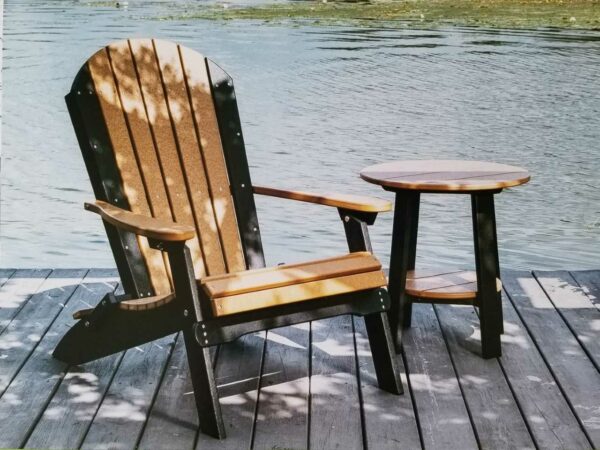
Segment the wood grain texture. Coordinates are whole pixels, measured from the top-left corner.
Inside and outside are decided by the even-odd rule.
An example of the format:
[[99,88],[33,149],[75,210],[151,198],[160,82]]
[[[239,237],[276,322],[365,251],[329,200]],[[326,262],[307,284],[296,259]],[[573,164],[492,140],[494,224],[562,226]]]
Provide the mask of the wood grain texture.
[[308,412],[309,408],[310,324],[306,323],[298,325],[271,330],[267,332],[265,355],[254,434],[254,448],[259,449],[288,448],[300,449],[308,448],[308,427],[309,421]]
[[425,448],[442,450],[450,448],[471,449],[478,448],[477,440],[451,359],[432,305],[416,304],[413,308],[412,326],[403,334],[403,347],[411,383],[411,389],[419,419],[419,424]]
[[547,294],[555,307],[559,312],[579,341],[598,370],[600,370],[600,310],[591,302],[590,298],[567,271],[535,271],[534,276]]
[[211,301],[214,316],[221,316],[304,301],[319,300],[325,297],[377,288],[388,284],[386,278],[382,270],[374,271],[297,284],[217,298]]
[[210,197],[215,215],[225,261],[229,272],[241,271],[246,268],[240,239],[227,170],[215,108],[212,96],[206,60],[202,55],[188,48],[179,46],[181,60],[190,99],[192,116],[198,137],[210,189]]
[[[160,168],[159,172],[163,177],[173,219],[178,223],[196,228],[194,216],[189,204],[189,198],[184,175],[181,164],[166,98],[153,42],[151,39],[131,39],[129,43],[134,60],[147,117],[154,141]],[[189,240],[187,244],[190,249],[196,277],[200,278],[206,274],[204,256],[200,247],[200,237],[197,232],[195,237]]]
[[225,440],[220,441],[200,433],[196,445],[196,450],[235,450],[251,447],[255,413],[260,381],[265,342],[265,331],[251,335],[247,335],[234,342],[220,346],[215,372],[223,417],[225,423],[227,436]]
[[421,448],[419,433],[414,406],[408,384],[407,374],[401,355],[397,356],[398,369],[403,383],[404,394],[399,396],[378,389],[376,374],[364,320],[360,317],[354,317],[354,334],[359,372],[360,385],[366,445],[369,449],[394,450],[399,448],[416,449]]
[[[59,449],[79,447],[103,399],[107,389],[117,368],[121,361],[124,351],[92,362],[77,366],[70,366],[40,418],[25,445],[28,448],[54,448]],[[94,304],[99,302],[107,291],[112,288],[117,277],[116,271],[92,269],[84,281],[86,289],[76,291],[66,308],[69,312],[86,304]],[[118,293],[122,288],[118,286],[115,292]]]
[[546,365],[543,358],[509,299],[503,294],[504,333],[502,339],[503,356],[499,361],[523,412],[538,448],[547,449],[582,449],[591,448],[590,444],[562,393],[559,386]]
[[482,448],[523,448],[534,449],[535,445],[516,401],[505,378],[497,359],[483,360],[480,355],[480,339],[479,320],[472,306],[434,305],[435,309],[454,364],[467,406],[470,412],[479,443]]
[[52,270],[46,269],[19,269],[4,283],[0,292],[0,332],[2,332],[9,324],[13,318],[27,302],[43,282],[50,274]]
[[594,448],[600,447],[600,394],[600,374],[541,287],[530,272],[522,271],[504,271],[503,280],[507,294],[531,336],[577,416]]
[[[110,49],[106,48],[99,51],[88,60],[87,66],[94,84],[94,89],[97,96],[109,136],[115,161],[118,169],[123,187],[123,191],[128,204],[122,208],[144,217],[152,217],[152,212],[150,207],[141,173],[143,169],[138,166],[134,147],[125,117],[121,100],[118,89],[115,83],[115,76],[111,61]],[[145,237],[140,236],[138,239],[139,247],[150,275],[150,280],[155,294],[169,293],[171,289],[163,256],[161,252],[150,248]],[[110,200],[120,206],[117,198]],[[132,85],[135,80],[131,80]]]
[[587,270],[583,271],[576,271],[570,272],[571,276],[573,277],[592,303],[598,308],[600,308],[600,271],[596,270]]
[[285,286],[313,281],[374,271],[381,269],[381,264],[370,252],[357,252],[335,257],[294,264],[285,264],[271,268],[251,270],[213,277],[208,277],[200,280],[200,284],[210,298],[216,298]]
[[138,448],[153,450],[188,449],[193,448],[199,426],[196,406],[193,393],[193,388],[189,370],[183,335],[179,333],[173,352],[167,364],[165,375],[161,383],[155,400],[153,404]]
[[81,307],[81,301],[98,302],[106,293],[115,290],[116,281],[114,277],[114,271],[91,270],[57,317],[12,381],[0,400],[0,423],[2,423],[2,433],[0,433],[0,447],[6,447],[10,448],[23,446],[29,435],[33,431],[40,416],[47,410],[47,406],[55,391],[65,375],[66,364],[53,359],[51,353],[58,343],[67,327],[72,323],[71,314],[76,308]]
[[165,241],[185,241],[195,236],[195,231],[192,227],[184,225],[180,225],[170,221],[137,214],[131,212],[99,200],[92,203],[85,203],[85,209],[97,213],[106,221],[116,226],[125,230],[130,231],[138,235]]
[[500,189],[520,185],[530,181],[530,175],[524,168],[495,163],[476,161],[442,160],[407,160],[384,163],[365,168],[360,173],[361,178],[369,182],[393,189],[400,189],[435,192],[471,192]]
[[175,43],[159,40],[153,40],[155,50],[165,94],[166,99],[179,153],[179,158],[189,197],[188,204],[194,215],[202,246],[207,275],[223,273],[227,272],[219,230],[219,225],[212,205],[210,188],[207,175],[207,170],[202,157],[200,144],[194,124],[186,83],[178,47]]
[[[198,424],[183,344],[178,341],[170,359],[138,357],[147,363],[136,362],[121,369],[123,353],[73,368],[52,359],[51,352],[73,320],[69,316],[77,309],[93,307],[116,284],[115,271],[92,269],[76,289],[0,398],[0,447],[55,448],[78,448],[98,413],[114,415],[102,418],[104,433],[101,439],[114,449],[120,446],[164,449],[192,447],[198,435],[197,448],[307,448],[307,419],[311,429],[310,448],[362,447],[365,442],[369,448],[421,448],[420,432],[425,449],[447,442],[446,448],[470,448],[468,426],[475,430],[481,448],[527,448],[533,441],[537,448],[598,448],[598,371],[553,302],[582,301],[582,291],[590,298],[593,280],[600,279],[600,271],[572,272],[581,287],[559,284],[562,300],[550,299],[531,272],[504,271],[503,280],[510,297],[504,299],[505,330],[502,359],[485,361],[479,357],[478,321],[472,307],[415,305],[414,326],[404,336],[405,373],[402,355],[397,355],[406,393],[401,397],[378,390],[363,319],[354,317],[354,334],[343,317],[324,321],[311,345],[313,373],[310,381],[305,380],[309,364],[306,345],[306,328],[297,326],[256,335],[249,335],[222,348],[228,348],[216,365],[229,435],[223,442],[198,434]],[[43,305],[25,308],[14,317],[14,323],[29,326],[26,315],[43,320]],[[38,272],[32,272],[31,293],[16,292],[35,301],[43,292]],[[466,424],[454,395],[459,385],[473,425]],[[142,380],[145,373],[161,373],[161,363],[165,373],[147,389]],[[313,396],[311,407],[318,417],[308,417],[309,389]],[[47,297],[49,303],[60,301],[60,296]],[[117,376],[123,370],[136,376]],[[522,420],[526,421],[529,435],[524,433]],[[143,348],[127,351],[142,354]],[[431,315],[437,310],[441,322]],[[10,326],[11,333],[21,327]],[[0,287],[1,296],[8,284]],[[8,350],[0,348],[0,356]]]
[[253,189],[256,194],[318,204],[362,212],[386,212],[392,210],[392,204],[388,201],[376,198],[364,196],[333,193],[316,193],[294,190],[287,190],[269,187],[253,185]]
[[363,443],[359,391],[356,369],[356,354],[353,341],[353,331],[352,318],[348,316],[340,316],[334,318],[316,321],[311,323],[312,340],[311,344],[312,358],[312,368],[310,382],[311,401],[310,418],[310,447],[316,449],[363,449]]
[[0,347],[2,354],[0,369],[0,395],[3,393],[40,341],[50,326],[63,309],[87,272],[86,269],[56,269],[43,281],[38,290],[29,300],[0,335]]
[[133,448],[137,445],[146,422],[148,413],[163,375],[164,370],[171,353],[174,343],[175,335],[170,335],[155,341],[127,350],[119,366],[100,406],[94,417],[90,427],[81,446],[86,449],[128,449]]
[[[477,277],[475,271],[450,271],[442,269],[428,269],[424,270],[412,270],[407,273],[406,289],[406,293],[413,297],[425,299],[444,300],[475,299],[477,295]],[[502,285],[500,279],[497,279],[497,291],[500,292]]]

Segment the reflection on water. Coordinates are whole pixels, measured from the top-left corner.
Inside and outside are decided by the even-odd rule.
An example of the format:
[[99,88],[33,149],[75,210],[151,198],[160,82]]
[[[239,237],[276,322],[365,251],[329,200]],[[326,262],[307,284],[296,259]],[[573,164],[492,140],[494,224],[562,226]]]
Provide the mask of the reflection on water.
[[[600,260],[600,80],[600,33],[547,30],[534,32],[475,29],[424,30],[379,28],[262,26],[254,22],[150,21],[162,5],[153,3],[124,9],[79,6],[71,1],[21,2],[5,1],[1,256],[0,266],[113,266],[99,217],[83,212],[82,203],[93,196],[63,99],[81,63],[99,47],[115,39],[136,36],[156,36],[178,41],[214,58],[234,76],[254,182],[258,184],[375,195],[391,199],[391,195],[357,178],[361,168],[371,164],[401,158],[481,159],[528,167],[534,175],[531,184],[502,193],[496,199],[502,264],[514,268],[597,268]],[[257,200],[268,262],[275,263],[336,254],[346,247],[336,210],[275,199]],[[425,196],[422,208],[418,265],[472,264],[470,205],[467,196]],[[392,222],[390,214],[385,214],[371,231],[376,253],[387,263]]]

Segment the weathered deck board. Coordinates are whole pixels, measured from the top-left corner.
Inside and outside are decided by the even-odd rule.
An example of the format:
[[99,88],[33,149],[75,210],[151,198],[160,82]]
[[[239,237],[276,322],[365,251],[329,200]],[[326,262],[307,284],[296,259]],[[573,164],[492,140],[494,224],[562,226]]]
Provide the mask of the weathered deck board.
[[503,280],[508,296],[543,356],[545,361],[568,400],[584,429],[594,448],[600,448],[600,374],[547,296],[532,274],[528,272],[511,272],[505,274]]
[[[91,449],[128,449],[136,446],[148,416],[148,413],[159,385],[174,344],[175,335],[170,335],[155,341],[127,350],[119,367],[84,439],[82,448]],[[123,423],[124,418],[128,419]]]
[[215,371],[223,417],[225,423],[227,436],[225,440],[220,441],[200,433],[197,442],[196,449],[200,450],[211,449],[237,449],[250,448],[253,435],[253,429],[264,351],[266,332],[261,332],[245,336],[234,342],[222,345],[219,350]]
[[364,321],[364,318],[354,318],[356,346],[359,369],[360,383],[367,447],[371,449],[391,450],[401,448],[413,449],[422,448],[412,399],[409,388],[402,356],[397,354],[397,360],[403,384],[404,395],[396,396],[380,390],[377,386],[377,381]]
[[38,290],[17,313],[0,335],[0,348],[5,350],[0,368],[0,395],[4,392],[12,379],[18,372],[47,330],[69,300],[87,271],[82,269],[72,270],[59,269],[53,271],[40,285]]
[[302,324],[296,326],[286,327],[268,331],[265,353],[265,359],[261,381],[254,439],[254,447],[258,449],[287,448],[306,448],[308,444],[308,426],[309,392],[310,324]]
[[414,398],[425,448],[445,450],[451,447],[465,449],[478,449],[477,441],[461,391],[454,368],[432,305],[422,304],[414,304],[412,327],[404,333],[403,344]]
[[403,355],[397,355],[406,394],[400,397],[378,390],[363,319],[342,317],[254,334],[222,347],[216,357],[216,375],[229,438],[221,441],[200,434],[183,341],[175,335],[84,365],[72,368],[51,358],[51,351],[72,323],[71,312],[94,305],[116,285],[115,271],[95,269],[78,271],[22,270],[0,270],[0,346],[0,377],[7,379],[8,388],[0,398],[0,447],[59,448],[171,449],[306,448],[319,449],[352,448],[390,449],[399,448],[581,448],[600,447],[600,374],[594,362],[600,335],[598,324],[600,285],[600,271],[538,273],[505,271],[503,279],[507,294],[504,304],[503,358],[485,361],[479,357],[479,323],[473,307],[414,305],[413,328],[405,333]]
[[451,353],[453,362],[469,409],[481,448],[536,448],[524,419],[521,415],[518,405],[505,378],[497,359],[483,360],[480,355],[480,341],[479,320],[472,306],[435,305],[435,308]]
[[42,283],[51,273],[51,269],[20,269],[13,273],[6,281],[0,290],[0,333],[4,330],[15,316],[37,290]]
[[187,358],[183,336],[180,332],[177,338],[173,352],[167,364],[166,372],[153,405],[142,437],[139,445],[140,449],[161,449],[166,448],[189,449],[193,448],[198,430],[198,420],[192,384],[189,374]]
[[578,284],[583,290],[586,294],[592,303],[598,308],[600,308],[600,271],[596,270],[587,270],[583,271],[570,272],[571,274]]
[[[88,274],[47,331],[0,399],[0,421],[2,428],[0,435],[0,448],[20,447],[24,445],[39,419],[47,410],[47,406],[64,376],[67,365],[52,358],[51,353],[72,321],[71,314],[80,307],[80,300],[84,299],[98,302],[106,292],[114,290],[117,280],[96,277],[96,273],[93,269]],[[60,415],[57,419],[61,421],[59,427],[64,426]],[[53,447],[54,443],[48,443],[48,447]],[[46,300],[52,302],[51,298]]]
[[[510,301],[503,294],[504,328],[505,332],[502,338],[503,354],[500,363],[522,410],[538,448],[547,449],[583,449],[590,448],[590,444],[539,352]],[[504,280],[510,277],[506,274]]]
[[310,385],[311,399],[309,444],[312,449],[340,449],[347,450],[363,448],[363,442],[359,396],[359,389],[356,373],[356,355],[354,346],[352,318],[348,315],[312,322],[311,336],[312,366]]
[[563,271],[544,272],[536,271],[534,275],[539,283],[547,294],[555,307],[569,326],[598,369],[600,370],[600,341],[598,337],[600,326],[600,311],[591,301],[569,272]]

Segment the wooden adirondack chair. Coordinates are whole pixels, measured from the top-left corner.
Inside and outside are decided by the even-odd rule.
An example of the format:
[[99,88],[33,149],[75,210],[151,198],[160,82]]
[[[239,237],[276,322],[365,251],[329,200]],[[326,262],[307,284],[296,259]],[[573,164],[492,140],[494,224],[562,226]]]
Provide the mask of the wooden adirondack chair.
[[[113,43],[94,54],[79,70],[66,101],[97,201],[84,206],[102,217],[126,295],[108,295],[94,308],[75,313],[78,322],[68,331],[53,353],[56,358],[74,365],[87,362],[179,331],[183,332],[202,432],[222,439],[225,435],[209,348],[248,333],[343,314],[364,315],[380,388],[396,394],[402,393],[386,311],[390,302],[381,265],[372,254],[366,226],[373,223],[378,212],[390,210],[389,202],[364,197],[314,194],[259,187],[251,183],[232,80],[220,67],[196,52],[168,41],[137,39]],[[261,194],[336,207],[342,219],[351,253],[317,261],[266,268],[253,194]]]

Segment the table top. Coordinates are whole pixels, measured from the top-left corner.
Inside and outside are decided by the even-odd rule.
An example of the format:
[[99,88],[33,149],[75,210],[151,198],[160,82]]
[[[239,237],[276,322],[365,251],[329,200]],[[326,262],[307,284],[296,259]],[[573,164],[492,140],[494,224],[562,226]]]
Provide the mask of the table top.
[[369,182],[380,185],[389,190],[412,190],[428,192],[469,192],[495,190],[520,185],[528,182],[530,178],[528,171],[520,167],[488,162],[455,160],[403,160],[374,165],[363,169],[360,173],[361,178]]

